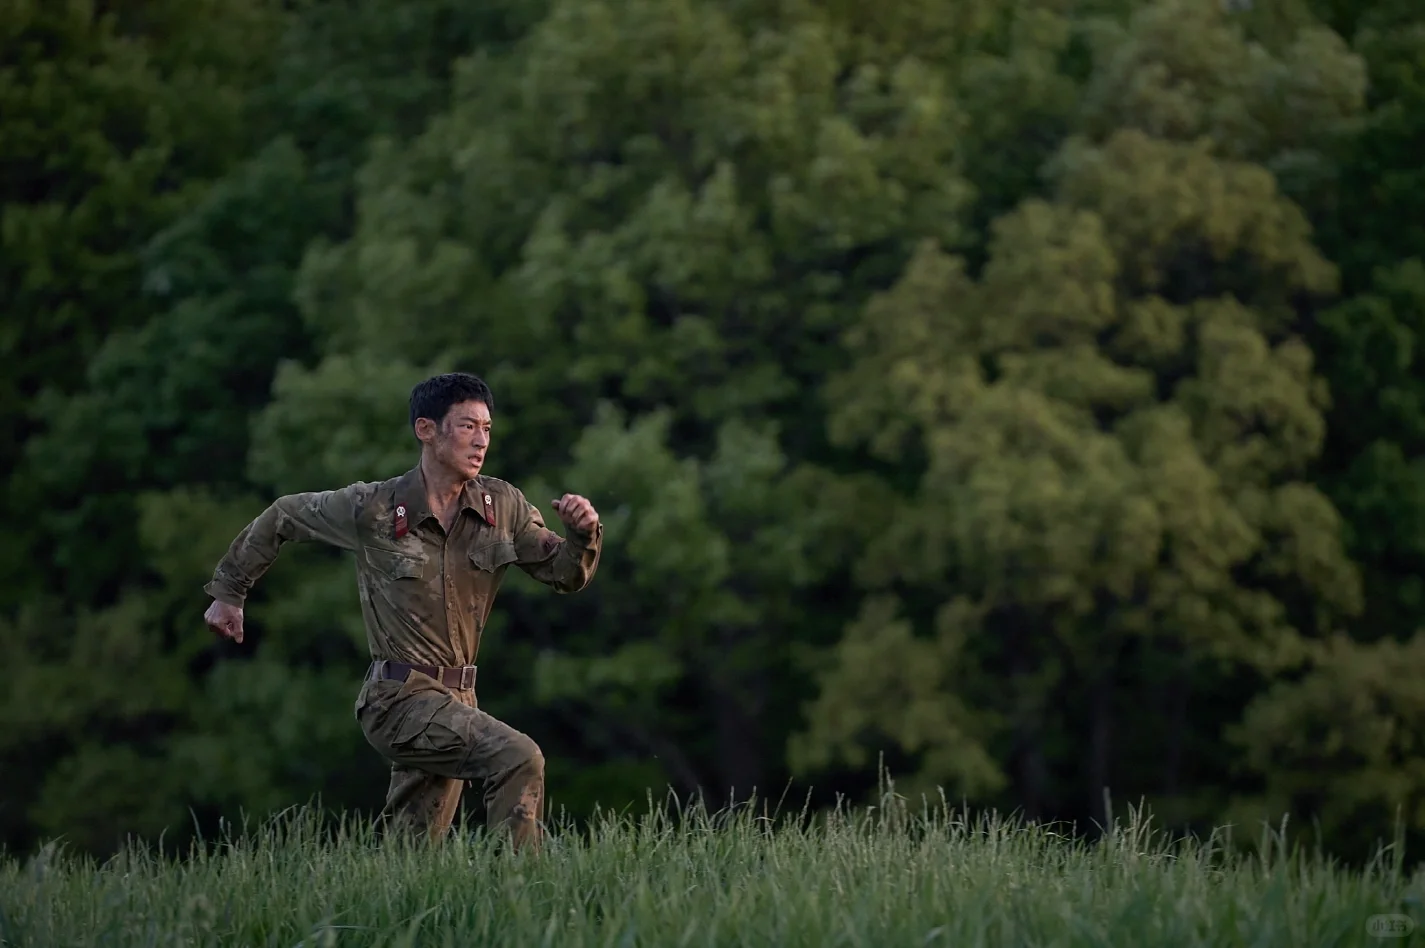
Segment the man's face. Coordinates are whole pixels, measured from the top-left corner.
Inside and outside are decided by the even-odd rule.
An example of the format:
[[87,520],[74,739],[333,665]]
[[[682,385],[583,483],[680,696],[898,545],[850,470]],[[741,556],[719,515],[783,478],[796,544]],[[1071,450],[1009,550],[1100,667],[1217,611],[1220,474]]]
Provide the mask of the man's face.
[[488,406],[483,401],[468,401],[452,406],[446,418],[436,432],[433,445],[437,461],[466,480],[472,479],[480,473],[490,441],[491,417]]

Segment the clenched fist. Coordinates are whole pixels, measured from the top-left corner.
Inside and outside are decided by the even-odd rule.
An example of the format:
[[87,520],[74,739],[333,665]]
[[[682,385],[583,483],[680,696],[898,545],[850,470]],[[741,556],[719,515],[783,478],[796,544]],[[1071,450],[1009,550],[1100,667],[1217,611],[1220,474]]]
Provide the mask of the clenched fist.
[[205,613],[204,618],[206,625],[218,635],[231,639],[240,644],[243,640],[243,612],[242,608],[214,600]]
[[579,495],[566,493],[560,498],[553,501],[553,506],[563,523],[570,528],[586,536],[592,534],[599,522],[598,513],[588,499]]

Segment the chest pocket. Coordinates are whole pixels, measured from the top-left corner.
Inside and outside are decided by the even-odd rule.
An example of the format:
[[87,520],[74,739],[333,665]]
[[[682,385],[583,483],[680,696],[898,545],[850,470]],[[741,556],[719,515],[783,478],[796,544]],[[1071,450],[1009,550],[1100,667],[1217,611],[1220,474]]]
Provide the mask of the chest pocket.
[[368,548],[364,552],[366,561],[372,568],[385,577],[392,580],[409,579],[421,580],[424,575],[425,563],[422,557],[397,551]]
[[513,540],[501,538],[487,543],[471,550],[469,555],[472,563],[477,568],[486,572],[493,573],[516,560],[517,556]]

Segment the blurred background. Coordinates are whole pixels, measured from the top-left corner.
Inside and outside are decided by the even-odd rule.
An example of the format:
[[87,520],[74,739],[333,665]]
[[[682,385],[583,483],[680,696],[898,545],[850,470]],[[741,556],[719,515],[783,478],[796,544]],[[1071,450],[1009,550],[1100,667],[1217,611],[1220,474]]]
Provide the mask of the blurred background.
[[1425,354],[1425,13],[1416,0],[486,0],[0,0],[0,416],[5,536],[0,552],[0,846],[19,855],[54,837],[101,856],[130,838],[179,846],[195,832],[317,799],[334,813],[379,808],[387,776],[351,713],[366,658],[351,561],[320,548],[288,547],[248,604],[246,643],[219,645],[203,626],[204,582],[234,534],[278,494],[390,477],[416,463],[405,403],[413,383],[438,370],[473,370],[494,387],[497,423],[487,473],[515,482],[541,507],[565,489],[590,496],[607,524],[606,557],[590,591],[562,598],[511,572],[480,655],[480,704],[542,743],[553,811],[640,810],[669,790],[720,806],[755,794],[791,806],[873,801],[881,764],[900,790],[1090,827],[1112,805],[1142,804],[1176,830],[1280,823],[1346,859],[1364,858],[1400,824],[1425,844]]

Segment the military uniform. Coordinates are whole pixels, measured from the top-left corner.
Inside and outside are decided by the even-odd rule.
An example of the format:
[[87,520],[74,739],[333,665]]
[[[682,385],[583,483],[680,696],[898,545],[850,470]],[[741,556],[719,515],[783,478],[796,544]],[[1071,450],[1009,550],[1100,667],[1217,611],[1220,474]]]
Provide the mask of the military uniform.
[[212,598],[239,607],[286,542],[321,542],[356,554],[359,593],[372,663],[355,703],[355,714],[368,742],[391,762],[391,778],[382,817],[392,826],[438,839],[448,831],[466,781],[482,784],[489,827],[508,830],[516,847],[538,842],[543,811],[544,769],[540,749],[529,737],[478,709],[475,694],[475,668],[481,635],[506,569],[512,564],[561,594],[583,590],[594,577],[601,551],[602,524],[586,537],[571,529],[567,540],[547,528],[539,511],[512,484],[483,475],[467,483],[449,533],[429,510],[423,476],[418,467],[397,478],[326,491],[291,494],[278,499],[238,534],[205,589]]

